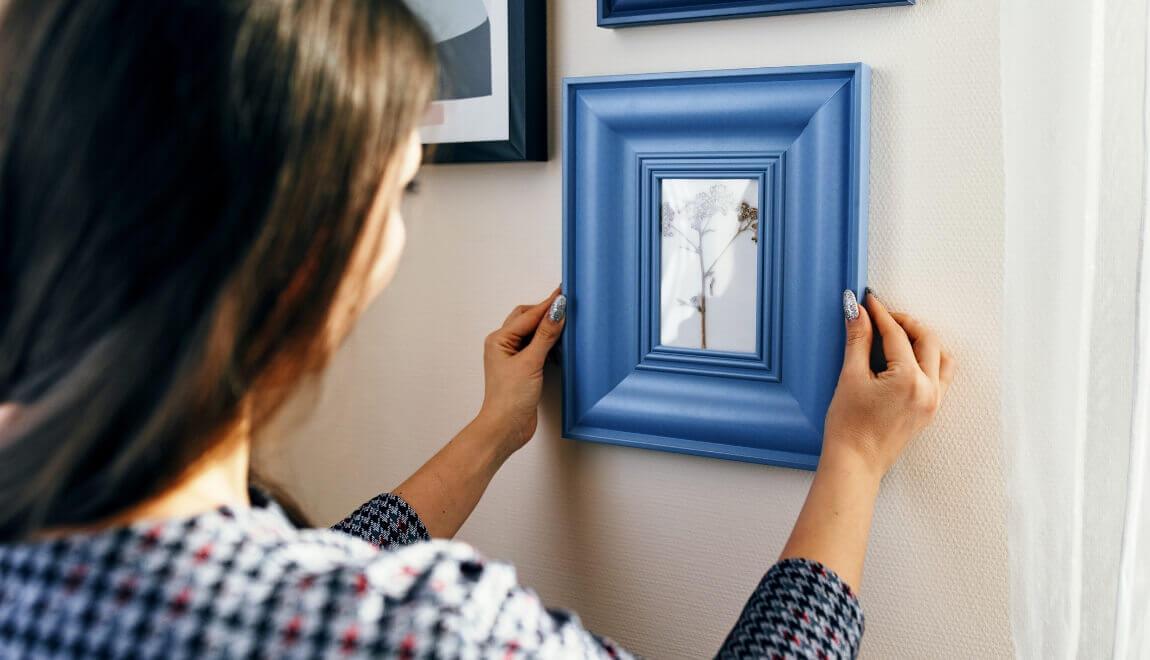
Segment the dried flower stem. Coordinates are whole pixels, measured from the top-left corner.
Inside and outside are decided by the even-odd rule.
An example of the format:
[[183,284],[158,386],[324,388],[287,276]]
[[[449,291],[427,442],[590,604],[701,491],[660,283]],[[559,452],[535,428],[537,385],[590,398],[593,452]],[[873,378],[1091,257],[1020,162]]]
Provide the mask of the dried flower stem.
[[[737,207],[737,226],[734,234],[708,267],[704,250],[704,234],[714,231],[710,226],[713,215],[727,212],[734,201],[726,187],[716,184],[706,191],[698,194],[681,208],[675,208],[665,202],[661,209],[662,236],[669,237],[676,234],[698,257],[700,276],[700,289],[698,295],[691,298],[690,303],[700,315],[701,348],[707,349],[707,290],[713,291],[715,276],[715,268],[737,238],[745,232],[751,232],[752,241],[757,242],[758,208],[741,201]],[[691,240],[674,220],[684,214],[691,218],[690,227],[698,234],[697,242]],[[688,303],[680,299],[681,304]]]

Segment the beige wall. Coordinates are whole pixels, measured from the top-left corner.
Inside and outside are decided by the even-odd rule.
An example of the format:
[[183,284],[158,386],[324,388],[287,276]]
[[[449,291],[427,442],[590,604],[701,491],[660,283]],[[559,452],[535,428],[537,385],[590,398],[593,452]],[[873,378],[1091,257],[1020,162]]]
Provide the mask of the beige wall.
[[[992,0],[920,0],[918,6],[615,30],[596,28],[594,0],[553,0],[550,6],[551,162],[429,167],[422,174],[423,190],[408,206],[409,243],[401,273],[340,352],[320,392],[277,423],[278,448],[269,448],[282,479],[314,515],[331,522],[371,495],[398,483],[471,418],[482,398],[481,342],[513,305],[542,297],[559,282],[561,230],[558,97],[562,76],[860,61],[874,66],[872,147],[870,279],[881,296],[933,323],[959,358],[960,372],[936,427],[925,434],[888,477],[880,498],[862,594],[867,620],[865,658],[993,658],[1010,656],[1004,518],[999,453],[998,359],[1003,235],[997,3]],[[757,580],[781,549],[811,478],[800,471],[561,440],[558,376],[549,376],[537,438],[507,464],[460,535],[490,556],[515,562],[524,583],[537,589],[548,604],[576,609],[589,626],[652,658],[691,658],[713,653]]]

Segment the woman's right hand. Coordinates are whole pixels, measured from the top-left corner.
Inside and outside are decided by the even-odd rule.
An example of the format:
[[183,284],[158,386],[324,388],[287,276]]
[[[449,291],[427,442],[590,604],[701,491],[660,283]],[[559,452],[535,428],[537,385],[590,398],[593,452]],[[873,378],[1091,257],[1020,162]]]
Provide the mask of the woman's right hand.
[[[844,292],[847,340],[843,368],[826,418],[824,434],[824,454],[846,452],[862,461],[863,465],[878,478],[887,472],[912,438],[932,421],[954,375],[955,361],[942,347],[936,335],[923,324],[907,314],[891,313],[869,290],[862,305],[853,305],[854,293]],[[886,361],[886,369],[878,373],[872,372],[870,358],[873,339],[872,320],[881,338],[881,345]],[[852,310],[858,311],[852,319]]]
[[[936,336],[922,324],[906,314],[891,314],[875,296],[867,293],[864,307],[857,304],[851,291],[843,294],[847,339],[843,368],[825,421],[823,452],[808,496],[780,558],[813,560],[838,575],[852,590],[859,590],[869,532],[881,478],[890,469],[912,437],[933,419],[955,370],[954,360],[943,350]],[[870,359],[875,330],[881,335],[881,346],[887,368],[877,373],[872,371]]]

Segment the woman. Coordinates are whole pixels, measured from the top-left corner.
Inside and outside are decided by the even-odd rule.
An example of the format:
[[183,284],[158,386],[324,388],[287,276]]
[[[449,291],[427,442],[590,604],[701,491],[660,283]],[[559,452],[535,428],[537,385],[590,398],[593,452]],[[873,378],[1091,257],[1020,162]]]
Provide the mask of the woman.
[[[296,530],[273,503],[248,499],[251,436],[302,379],[319,371],[367,302],[391,280],[405,237],[397,203],[420,163],[416,127],[433,88],[433,45],[400,0],[9,0],[0,29],[0,589],[0,657],[626,656],[614,643],[587,633],[573,615],[546,610],[506,564],[487,561],[467,545],[447,540],[460,528],[498,467],[535,433],[544,359],[563,329],[565,299],[556,291],[538,304],[517,308],[485,342],[485,399],[477,418],[397,490],[371,500],[331,530]],[[719,652],[721,656],[854,656],[863,629],[857,590],[878,482],[911,437],[932,419],[954,365],[931,333],[908,316],[892,315],[871,295],[862,308],[845,292],[847,347],[842,376],[826,421],[824,452],[808,498],[779,562],[769,569]],[[868,365],[874,323],[888,366],[876,375]]]

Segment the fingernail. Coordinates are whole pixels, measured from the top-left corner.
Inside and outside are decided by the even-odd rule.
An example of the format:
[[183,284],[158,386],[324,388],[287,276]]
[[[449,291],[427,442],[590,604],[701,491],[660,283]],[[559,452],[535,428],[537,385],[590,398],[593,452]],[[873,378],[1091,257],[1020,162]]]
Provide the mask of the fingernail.
[[559,322],[563,320],[565,316],[567,301],[566,296],[561,294],[555,298],[555,299],[550,307],[548,314],[548,318],[553,322]]
[[843,291],[842,298],[843,309],[844,315],[847,321],[853,321],[859,317],[859,311],[856,296],[852,290],[848,289]]

